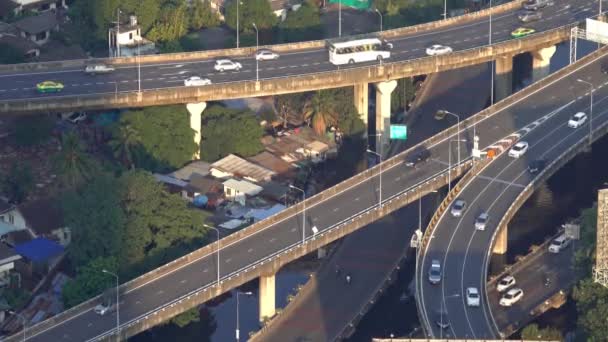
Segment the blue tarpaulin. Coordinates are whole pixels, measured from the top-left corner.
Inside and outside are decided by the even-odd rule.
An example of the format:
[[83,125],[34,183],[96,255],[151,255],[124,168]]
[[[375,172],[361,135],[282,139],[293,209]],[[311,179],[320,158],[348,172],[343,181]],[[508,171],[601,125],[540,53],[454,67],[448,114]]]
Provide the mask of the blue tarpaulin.
[[37,238],[18,245],[14,247],[16,253],[32,261],[37,262],[44,262],[62,253],[64,249],[61,245],[53,241],[49,240],[45,238]]

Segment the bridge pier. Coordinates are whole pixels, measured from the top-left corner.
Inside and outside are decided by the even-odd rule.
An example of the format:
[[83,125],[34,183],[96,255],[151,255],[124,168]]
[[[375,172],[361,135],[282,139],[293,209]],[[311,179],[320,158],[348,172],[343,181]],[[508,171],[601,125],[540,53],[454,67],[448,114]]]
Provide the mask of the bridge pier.
[[500,57],[496,59],[495,64],[495,71],[492,71],[496,73],[495,81],[495,101],[499,101],[511,95],[512,91],[512,82],[513,56],[509,56],[505,57]]
[[392,81],[379,82],[375,84],[376,90],[376,134],[381,134],[381,136],[376,136],[376,149],[380,151],[379,147],[382,143],[382,151],[385,151],[389,140],[389,135],[388,128],[390,128],[391,106],[391,95],[397,84],[397,80],[390,80]]
[[506,253],[507,252],[508,238],[508,226],[505,225],[505,226],[500,229],[497,233],[497,237],[494,244],[493,253],[502,255]]
[[201,114],[205,110],[206,106],[206,102],[201,102],[199,103],[187,103],[186,107],[190,115],[190,127],[195,131],[194,137],[194,141],[198,147],[197,152],[193,155],[193,159],[200,159],[200,154],[201,132],[202,121]]
[[[354,104],[358,114],[367,127],[368,121],[368,100],[369,96],[368,89],[368,83],[367,82],[354,85]],[[367,129],[365,132],[367,133]]]
[[550,61],[552,57],[556,51],[556,46],[554,45],[549,47],[543,48],[532,52],[532,81],[535,82],[549,75],[550,73]]
[[265,320],[274,316],[276,312],[276,308],[275,301],[276,297],[275,288],[275,274],[270,275],[264,275],[260,276],[259,291],[259,321],[264,322]]

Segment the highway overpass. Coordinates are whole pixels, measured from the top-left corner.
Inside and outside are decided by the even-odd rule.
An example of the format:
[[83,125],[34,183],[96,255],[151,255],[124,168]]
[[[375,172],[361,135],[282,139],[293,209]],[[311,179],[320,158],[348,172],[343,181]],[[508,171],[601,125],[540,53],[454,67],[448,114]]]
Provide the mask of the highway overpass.
[[[576,154],[588,147],[590,128],[589,123],[577,129],[568,128],[567,121],[575,112],[582,111],[589,113],[590,98],[589,93],[593,84],[595,110],[593,114],[593,139],[597,139],[608,130],[608,111],[605,104],[608,99],[608,77],[600,72],[600,64],[606,61],[607,48],[603,48],[507,99],[513,99],[504,110],[510,113],[510,121],[502,125],[512,125],[523,140],[530,142],[530,149],[523,157],[515,159],[502,154],[456,188],[458,192],[450,195],[425,232],[425,244],[420,253],[417,275],[418,303],[423,325],[431,337],[486,338],[496,338],[499,333],[494,314],[488,306],[488,298],[485,285],[488,271],[488,264],[491,253],[505,253],[507,246],[507,225],[514,214],[539,184]],[[470,286],[480,288],[482,295],[482,307],[467,307],[463,291]],[[437,285],[430,285],[427,274],[433,259],[439,260],[443,268],[442,281]],[[461,217],[455,218],[448,213],[451,202],[456,198],[465,199],[468,203],[467,209]],[[538,158],[547,159],[549,165],[537,176],[530,174],[527,168],[531,161]],[[474,229],[474,220],[483,211],[489,212],[490,220],[484,231]],[[449,328],[440,329],[438,325],[439,319],[449,323]]]

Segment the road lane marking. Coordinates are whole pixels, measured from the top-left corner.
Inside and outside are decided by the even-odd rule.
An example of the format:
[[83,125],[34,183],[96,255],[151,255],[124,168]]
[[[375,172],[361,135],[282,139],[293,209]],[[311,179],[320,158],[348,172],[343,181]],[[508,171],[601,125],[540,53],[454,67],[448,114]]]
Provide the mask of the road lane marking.
[[271,243],[275,242],[277,239],[276,238],[272,238],[268,241]]
[[205,268],[203,271],[203,273],[207,273],[209,271],[208,268]]
[[296,228],[292,228],[291,231],[291,232],[295,232],[296,230]]
[[160,295],[164,293],[164,291],[162,290],[160,290],[155,294]]
[[333,212],[336,212],[340,209],[336,207],[336,208],[333,209]]
[[183,284],[187,282],[187,280],[185,279],[183,280],[182,280],[179,282]]
[[249,253],[253,252],[253,248],[249,248],[248,250],[248,254]]
[[231,258],[227,258],[225,261],[225,263],[231,263],[229,262],[233,259]]

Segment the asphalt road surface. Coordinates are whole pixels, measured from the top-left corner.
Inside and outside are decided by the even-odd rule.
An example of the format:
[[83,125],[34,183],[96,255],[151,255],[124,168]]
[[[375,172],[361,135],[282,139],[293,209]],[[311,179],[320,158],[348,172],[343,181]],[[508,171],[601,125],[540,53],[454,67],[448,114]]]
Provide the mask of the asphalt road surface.
[[[111,74],[93,76],[85,74],[82,69],[66,68],[58,68],[51,71],[12,72],[0,74],[0,101],[65,96],[103,94],[134,91],[138,90],[138,65],[126,65],[119,67]],[[240,57],[235,59],[244,67],[239,71],[216,72],[213,68],[214,59],[184,62],[172,62],[161,64],[142,64],[140,70],[141,90],[181,87],[185,79],[191,76],[197,76],[208,78],[214,83],[224,83],[256,80],[256,60],[252,57]],[[394,46],[390,62],[401,61],[424,57],[426,48],[433,44],[448,45],[456,51],[487,45],[488,41],[489,25],[488,18],[483,18],[477,21],[464,24],[391,39],[389,40]],[[598,0],[555,0],[555,4],[542,10],[543,18],[539,21],[522,25],[517,18],[518,10],[493,16],[492,25],[492,41],[495,43],[511,39],[510,33],[518,27],[525,26],[540,32],[582,20],[598,13]],[[336,70],[337,66],[330,64],[327,49],[312,49],[283,54],[278,60],[259,62],[259,79],[266,79],[302,75]],[[61,93],[38,94],[35,88],[37,83],[49,80],[63,83],[65,87]],[[371,62],[339,67],[341,69],[374,64]]]
[[[568,148],[582,139],[586,139],[589,132],[589,123],[577,129],[567,128],[567,121],[575,112],[582,111],[589,113],[589,96],[584,96],[590,86],[576,81],[580,78],[595,85],[593,126],[597,127],[608,120],[606,105],[608,101],[608,77],[600,72],[600,66],[603,58],[580,66],[576,70],[539,91],[530,95],[504,111],[510,113],[510,120],[502,122],[500,128],[507,126],[518,128],[526,127],[520,140],[529,141],[530,147],[525,155],[517,159],[509,157],[504,153],[484,169],[458,196],[469,202],[465,213],[459,218],[452,217],[448,210],[442,217],[423,258],[418,279],[421,292],[423,317],[434,337],[483,338],[497,338],[497,329],[494,317],[486,302],[485,287],[488,265],[488,253],[492,238],[497,225],[509,207],[533,178],[526,168],[532,160],[540,158],[552,161]],[[477,287],[482,292],[482,307],[467,308],[464,292],[467,287]],[[442,282],[437,285],[429,284],[427,272],[433,259],[439,260],[442,266]],[[474,220],[483,211],[489,212],[489,223],[484,232],[474,229]],[[437,322],[449,322],[449,328],[440,329]],[[477,129],[482,137],[492,131]]]

